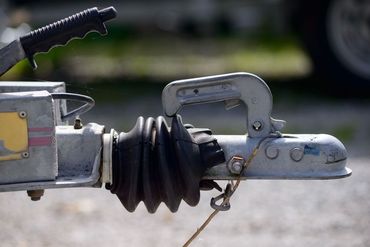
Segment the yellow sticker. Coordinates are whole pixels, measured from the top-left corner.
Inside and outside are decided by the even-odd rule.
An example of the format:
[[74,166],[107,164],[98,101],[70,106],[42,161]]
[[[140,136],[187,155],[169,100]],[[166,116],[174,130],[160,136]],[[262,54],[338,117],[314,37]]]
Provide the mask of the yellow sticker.
[[22,159],[22,153],[27,152],[28,148],[28,137],[27,114],[24,112],[0,112],[0,161]]

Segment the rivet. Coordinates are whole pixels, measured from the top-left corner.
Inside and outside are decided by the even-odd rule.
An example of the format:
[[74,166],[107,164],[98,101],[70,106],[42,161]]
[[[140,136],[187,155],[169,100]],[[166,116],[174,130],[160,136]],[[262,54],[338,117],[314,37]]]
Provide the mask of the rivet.
[[279,149],[276,147],[272,146],[268,146],[265,151],[266,155],[269,159],[274,159],[278,157],[279,153]]
[[18,114],[20,118],[26,118],[27,117],[27,113],[24,111],[20,111]]
[[302,160],[302,159],[304,155],[303,149],[298,147],[294,148],[290,150],[290,155],[291,159],[297,162],[301,160]]
[[29,157],[29,153],[27,152],[23,152],[22,155],[23,158],[28,158]]

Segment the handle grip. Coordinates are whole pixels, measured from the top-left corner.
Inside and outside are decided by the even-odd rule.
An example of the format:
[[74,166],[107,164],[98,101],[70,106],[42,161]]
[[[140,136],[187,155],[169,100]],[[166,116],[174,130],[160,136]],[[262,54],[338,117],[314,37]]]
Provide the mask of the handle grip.
[[272,97],[270,89],[262,79],[252,74],[239,72],[235,73],[175,81],[167,85],[162,92],[162,103],[166,116],[174,116],[184,105],[188,105],[210,103],[224,101],[227,107],[233,107],[242,102],[247,106],[247,129],[249,137],[263,137],[267,136],[272,132],[281,129],[284,123],[280,120],[271,119],[272,103]]
[[53,23],[33,31],[21,37],[20,40],[26,56],[30,61],[33,68],[37,67],[33,57],[36,53],[47,52],[55,46],[68,44],[66,43],[75,38],[82,38],[89,32],[95,31],[103,35],[108,34],[104,22],[105,22],[116,17],[116,10],[112,7],[99,10],[95,7],[83,11],[76,14]]

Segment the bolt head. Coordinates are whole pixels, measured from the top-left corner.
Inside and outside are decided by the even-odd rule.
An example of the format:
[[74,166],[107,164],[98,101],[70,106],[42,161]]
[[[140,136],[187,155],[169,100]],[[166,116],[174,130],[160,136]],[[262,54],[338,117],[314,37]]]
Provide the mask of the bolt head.
[[291,159],[297,162],[300,162],[298,161],[302,160],[303,156],[304,156],[304,152],[302,148],[298,147],[291,149],[290,154]]
[[44,194],[44,190],[40,189],[42,190],[27,190],[27,193],[31,200],[34,201],[39,201]]
[[272,146],[268,146],[265,151],[266,155],[269,159],[274,159],[278,157],[279,153],[279,149],[276,147]]
[[259,121],[255,121],[252,126],[255,131],[260,131],[262,128],[262,123]]

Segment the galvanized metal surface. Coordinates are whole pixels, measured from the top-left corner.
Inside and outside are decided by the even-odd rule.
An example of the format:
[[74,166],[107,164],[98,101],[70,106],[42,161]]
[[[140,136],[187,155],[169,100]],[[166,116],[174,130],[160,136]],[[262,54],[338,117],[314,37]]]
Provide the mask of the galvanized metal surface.
[[[351,170],[345,167],[347,155],[343,144],[334,137],[327,135],[284,135],[277,138],[276,131],[283,127],[283,121],[271,119],[272,101],[271,93],[267,85],[259,78],[249,73],[236,73],[224,75],[177,81],[167,85],[162,94],[163,106],[167,115],[171,116],[177,113],[183,105],[207,103],[224,101],[228,107],[233,107],[243,101],[248,108],[247,125],[248,135],[242,135],[216,136],[220,145],[224,149],[227,162],[210,169],[205,174],[204,179],[235,179],[244,162],[249,156],[255,147],[261,144],[257,155],[248,169],[242,174],[242,178],[263,179],[327,179],[344,177],[351,175]],[[6,172],[0,172],[0,191],[19,190],[35,190],[49,188],[95,186],[99,187],[103,183],[110,182],[112,178],[112,166],[111,162],[112,142],[115,131],[111,130],[110,134],[104,134],[104,126],[92,123],[84,126],[81,123],[75,126],[54,126],[58,122],[54,120],[49,124],[55,133],[53,151],[43,149],[36,155],[55,154],[55,159],[42,160],[39,164],[41,170],[29,168],[34,173],[42,177],[15,179]],[[29,112],[26,108],[24,112],[33,116],[40,116],[61,109],[65,109],[65,101],[55,110],[54,102],[46,91],[40,92],[31,91],[46,86],[52,92],[65,90],[63,83],[35,83],[31,86],[21,82],[14,83],[9,82],[2,84],[0,97],[7,99],[8,95],[18,95],[19,99],[24,100],[31,95],[40,94],[49,99],[49,104],[35,105],[31,100],[27,106],[35,110]],[[0,110],[12,109],[20,104],[15,101],[10,107],[11,101],[6,104],[2,104]],[[46,178],[43,174],[50,165],[50,161],[53,161],[52,165],[54,173]],[[4,93],[8,91],[27,89],[31,92],[20,93]],[[19,173],[23,167],[14,167],[13,173]],[[33,157],[33,153],[29,152],[28,160]],[[56,150],[58,150],[58,160],[56,161]],[[276,133],[274,137],[270,137],[272,133]],[[102,177],[99,170],[102,169]],[[35,130],[44,130],[39,128]]]
[[[29,127],[29,136],[31,142],[35,136],[40,142],[49,138],[53,142],[45,144],[50,146],[39,146],[43,143],[38,143],[36,147],[30,145],[27,160],[21,161],[15,164],[15,160],[9,163],[1,162],[0,167],[0,191],[23,190],[34,190],[50,188],[93,186],[97,184],[99,180],[100,155],[102,147],[102,137],[104,126],[93,124],[89,124],[80,129],[76,129],[72,126],[66,126],[67,122],[61,121],[61,116],[66,113],[67,109],[65,100],[53,100],[49,93],[61,93],[65,92],[65,86],[64,82],[12,82],[6,81],[0,83],[0,112],[5,111],[5,112],[18,110],[27,114]],[[37,94],[47,98],[47,102],[38,102]],[[17,95],[17,101],[10,100],[12,95]],[[32,122],[38,120],[37,124]],[[45,124],[44,121],[50,121]]]
[[[233,73],[229,74],[175,81],[167,85],[162,93],[162,102],[164,110],[167,116],[173,116],[185,105],[210,103],[224,101],[227,108],[232,108],[242,102],[247,106],[247,135],[217,136],[218,142],[224,150],[227,162],[210,169],[205,174],[205,179],[236,179],[243,163],[252,153],[253,149],[262,144],[250,167],[242,174],[242,178],[265,179],[325,179],[345,177],[351,175],[351,170],[345,167],[347,154],[344,146],[338,139],[328,135],[286,135],[282,137],[276,132],[283,128],[286,121],[271,119],[272,103],[272,96],[270,90],[264,81],[255,75],[247,73]],[[275,137],[267,138],[274,133]]]
[[[56,126],[56,141],[58,144],[58,173],[54,180],[50,179],[40,179],[34,182],[22,183],[12,183],[0,185],[0,192],[5,191],[32,190],[36,190],[52,188],[85,187],[100,187],[101,185],[99,181],[100,175],[100,170],[102,151],[102,137],[105,127],[91,122],[80,129],[74,129],[73,126]],[[44,161],[42,165],[50,165],[50,161]],[[34,171],[42,174],[43,170]],[[20,169],[16,170],[20,173]],[[45,152],[38,152],[41,154]]]
[[[34,81],[0,81],[0,93],[19,92],[41,91],[44,90],[48,91],[50,93],[64,93],[66,90],[65,84],[64,82]],[[64,125],[68,123],[67,121],[62,121],[61,116],[67,112],[67,104],[65,100],[54,100],[54,107],[56,123],[58,125]]]
[[182,80],[172,82],[165,87],[162,93],[162,103],[166,116],[174,116],[183,106],[188,105],[210,103],[224,101],[228,109],[236,106],[243,102],[247,108],[246,123],[247,121],[247,131],[250,137],[263,137],[267,136],[273,131],[282,129],[284,125],[284,121],[271,119],[272,103],[272,96],[270,90],[264,81],[260,78],[253,74],[240,72],[236,73],[213,76]]
[[[64,82],[52,82],[44,81],[46,82],[20,81],[0,81],[0,93],[17,92],[40,91],[45,90],[51,93],[62,93],[66,91]],[[54,102],[54,108],[56,123],[58,125],[64,125],[68,123],[61,120],[61,116],[67,112],[66,100],[58,100]]]
[[[54,180],[58,174],[57,169],[57,146],[55,138],[55,122],[53,101],[50,94],[46,91],[33,91],[31,92],[5,93],[0,93],[0,112],[24,112],[27,118],[28,138],[28,148],[27,155],[24,155],[23,159],[18,160],[0,161],[0,184],[40,181]],[[9,125],[9,130],[13,127]]]
[[[59,181],[68,181],[71,183],[88,184],[92,185],[97,182],[100,177],[100,173],[99,169],[101,162],[101,157],[103,145],[102,135],[103,135],[105,126],[93,123],[89,123],[80,129],[76,129],[71,126],[56,126],[57,135],[56,136],[58,144],[58,162],[59,166],[58,173],[58,177]],[[83,183],[82,180],[86,180]]]
[[[262,142],[257,154],[248,168],[242,175],[242,179],[332,179],[345,177],[351,175],[351,170],[346,167],[347,154],[344,146],[339,140],[332,136],[324,134],[312,135],[306,133],[301,135],[284,135],[278,138],[274,137],[263,140],[261,138],[251,138],[244,135],[217,135],[216,138],[223,149],[226,157],[226,163],[219,165],[208,170],[203,178],[208,179],[234,179],[238,176],[230,169],[230,164],[237,156],[247,160],[256,146],[262,140]],[[297,158],[294,154],[296,150],[301,150]]]

